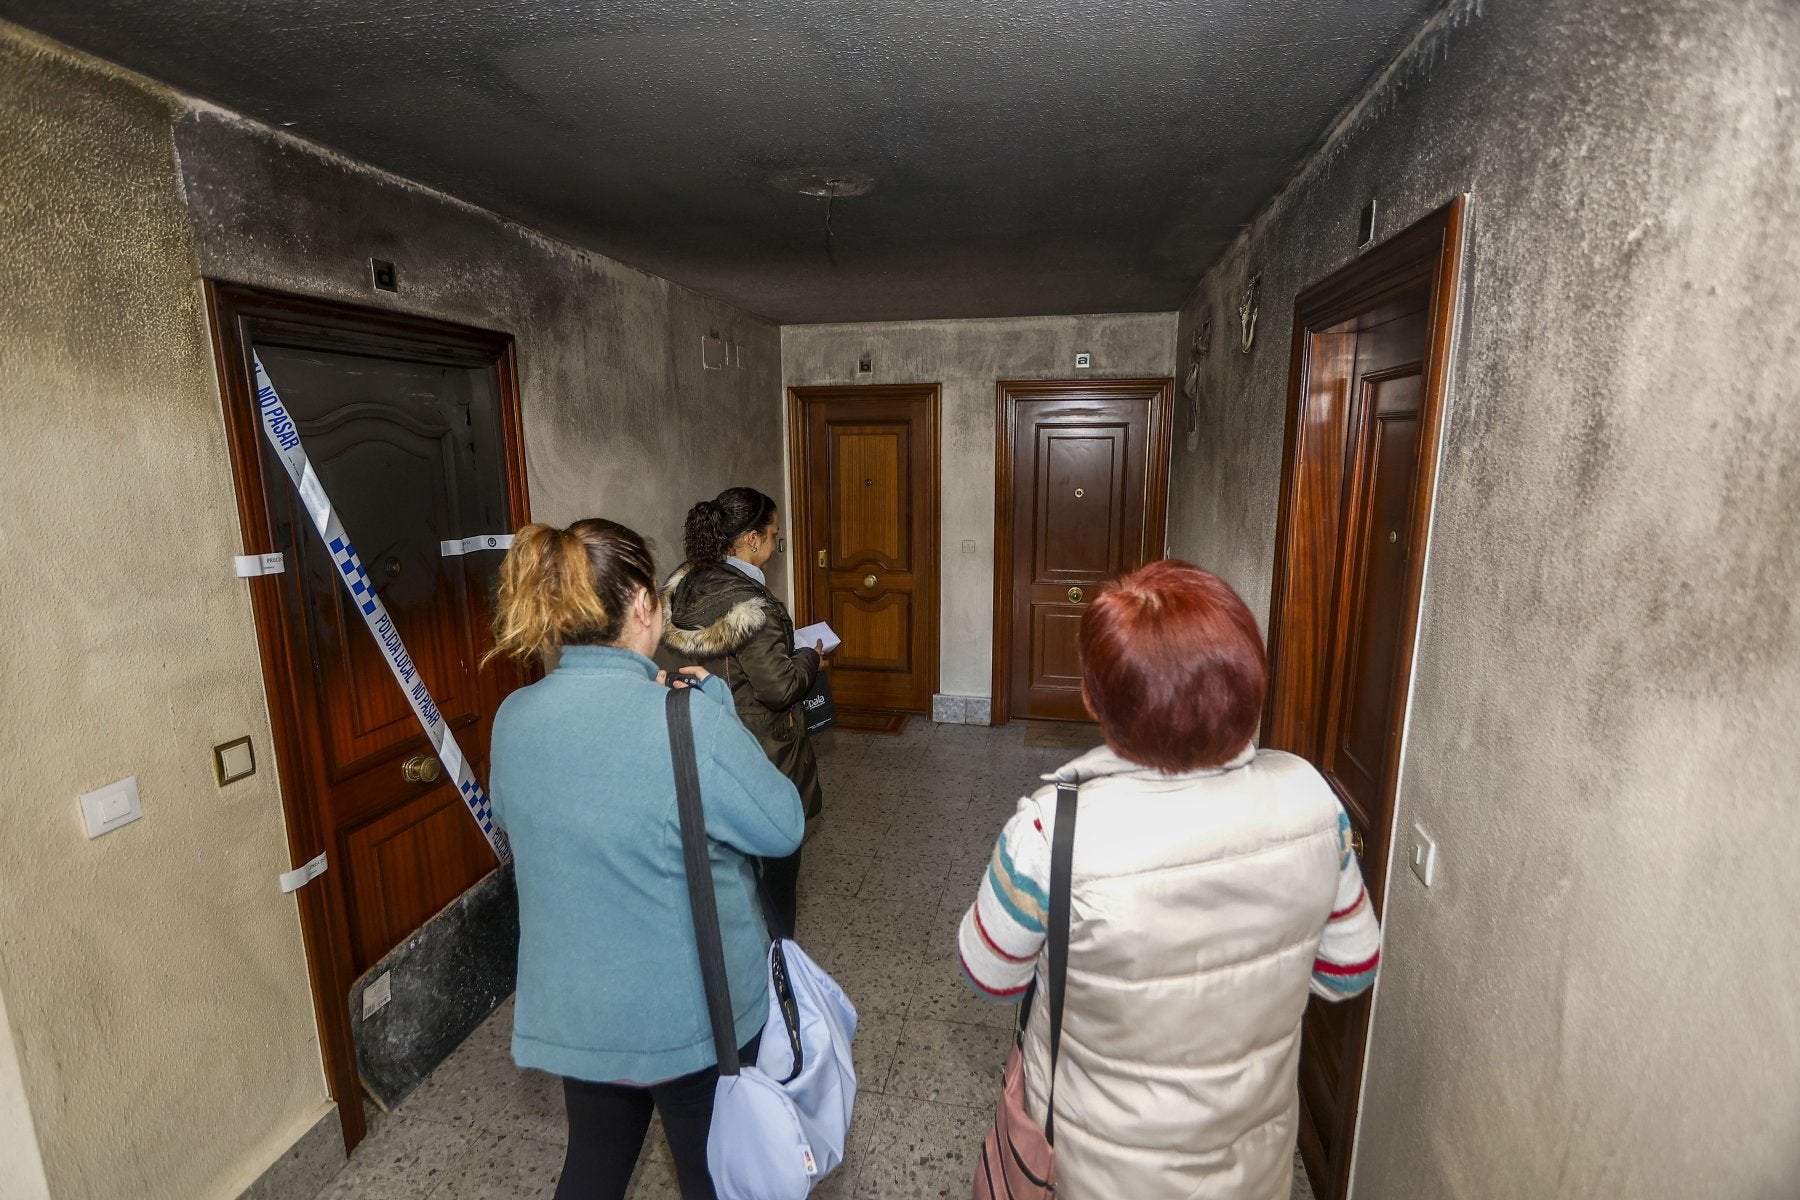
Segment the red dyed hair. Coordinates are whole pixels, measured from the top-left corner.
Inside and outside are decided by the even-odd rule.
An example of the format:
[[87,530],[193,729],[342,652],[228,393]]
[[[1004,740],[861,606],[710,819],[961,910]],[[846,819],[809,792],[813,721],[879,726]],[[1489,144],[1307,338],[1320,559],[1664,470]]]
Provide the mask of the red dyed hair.
[[1172,774],[1221,765],[1240,752],[1256,732],[1267,687],[1266,654],[1254,617],[1237,593],[1219,577],[1186,562],[1167,558],[1136,570],[1097,597],[1080,621],[1079,638],[1086,701],[1110,747],[1130,761]]

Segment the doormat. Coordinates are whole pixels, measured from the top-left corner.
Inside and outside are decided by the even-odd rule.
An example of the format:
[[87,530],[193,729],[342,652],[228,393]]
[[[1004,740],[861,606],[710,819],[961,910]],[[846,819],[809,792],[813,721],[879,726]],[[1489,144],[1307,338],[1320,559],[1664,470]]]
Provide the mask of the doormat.
[[862,733],[897,735],[904,731],[910,714],[882,711],[841,708],[837,708],[835,728]]
[[1029,747],[1087,750],[1095,747],[1103,741],[1097,726],[1088,722],[1033,721],[1027,721],[1024,744]]

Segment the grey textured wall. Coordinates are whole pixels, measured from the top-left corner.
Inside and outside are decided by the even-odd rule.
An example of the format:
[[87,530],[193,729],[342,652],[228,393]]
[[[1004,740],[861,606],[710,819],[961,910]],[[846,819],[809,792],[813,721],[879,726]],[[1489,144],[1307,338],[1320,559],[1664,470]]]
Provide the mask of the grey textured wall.
[[[681,519],[694,501],[742,483],[778,496],[784,480],[778,332],[774,324],[601,256],[569,247],[482,211],[212,109],[189,111],[175,129],[182,181],[192,214],[201,274],[500,329],[516,335],[533,517],[559,524],[595,514],[623,521],[656,540],[659,567],[666,571],[679,564]],[[700,339],[714,332],[743,346],[745,366],[703,370]],[[368,262],[375,255],[396,262],[401,288],[398,297],[371,289]]]
[[[0,1039],[0,1195],[200,1200],[235,1196],[328,1111],[295,900],[278,892],[275,876],[290,866],[247,586],[230,572],[241,541],[199,281],[203,274],[509,330],[517,336],[533,514],[556,523],[599,512],[653,535],[672,567],[684,508],[732,482],[780,489],[782,433],[776,328],[656,278],[546,240],[480,211],[286,139],[0,23],[0,251],[8,285],[0,291],[0,543],[8,562],[0,577],[0,756],[10,768],[0,815]],[[127,774],[139,778],[145,817],[92,843],[84,837],[75,797]],[[211,778],[210,746],[247,732],[258,750],[258,774],[221,791]],[[699,337],[714,329],[745,346],[746,369],[701,372]],[[366,262],[373,253],[399,261],[402,289],[397,299],[370,290]]]
[[[1464,190],[1472,194],[1467,268],[1397,825],[1420,823],[1440,841],[1441,880],[1427,892],[1402,868],[1392,876],[1354,1190],[1364,1200],[1459,1197],[1764,1197],[1800,1195],[1800,943],[1794,917],[1794,847],[1800,843],[1800,609],[1800,413],[1795,384],[1800,318],[1800,9],[1784,0],[1453,5],[1200,287],[1181,315],[1182,370],[1196,319],[1214,317],[1198,450],[1176,449],[1174,548],[1227,574],[1262,616],[1268,607],[1294,294],[1353,258],[1358,209],[1376,195],[1386,237]],[[1229,346],[1240,287],[1256,271],[1264,278],[1258,347],[1247,357]]]
[[[997,381],[1019,379],[1161,377],[1172,372],[1173,313],[786,326],[781,331],[783,377],[787,387],[871,383],[940,383],[942,604],[940,694],[987,697],[991,690],[994,565],[994,471]],[[1092,353],[1090,370],[1074,370],[1075,354]],[[858,362],[865,353],[872,357],[872,373],[859,375]]]

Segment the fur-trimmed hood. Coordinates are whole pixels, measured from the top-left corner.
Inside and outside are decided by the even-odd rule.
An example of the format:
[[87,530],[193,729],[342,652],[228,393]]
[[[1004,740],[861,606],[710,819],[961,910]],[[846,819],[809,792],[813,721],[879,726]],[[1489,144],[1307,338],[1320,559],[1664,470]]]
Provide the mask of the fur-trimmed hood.
[[765,588],[729,566],[720,564],[695,570],[686,564],[670,576],[663,589],[664,643],[676,651],[698,659],[711,659],[738,652],[759,632],[783,613],[778,600]]

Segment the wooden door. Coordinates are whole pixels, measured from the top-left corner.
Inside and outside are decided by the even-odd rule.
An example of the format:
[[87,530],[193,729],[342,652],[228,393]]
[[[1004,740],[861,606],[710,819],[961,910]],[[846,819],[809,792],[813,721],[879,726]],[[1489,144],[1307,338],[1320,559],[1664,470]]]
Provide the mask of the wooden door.
[[1081,668],[1076,635],[1085,607],[1106,583],[1162,555],[1165,534],[1170,380],[1004,383],[999,386],[1000,424],[998,486],[999,569],[996,597],[996,721],[1012,716],[1069,721],[1088,720],[1081,696]]
[[[439,773],[433,751],[278,459],[261,435],[248,388],[250,352],[256,352],[298,431],[307,456],[419,672],[479,778],[485,779],[492,714],[523,675],[509,665],[480,670],[479,660],[491,644],[489,601],[501,557],[495,551],[445,556],[441,542],[512,530],[525,518],[508,338],[217,286],[212,295],[248,551],[283,553],[286,572],[252,581],[278,729],[278,752],[297,863],[325,851],[330,868],[301,894],[329,1062],[340,1033],[346,1045],[349,983],[497,864],[452,780]],[[354,1090],[342,1094],[334,1071],[334,1096],[361,1121]]]
[[844,641],[832,659],[831,680],[835,704],[844,707],[927,713],[937,687],[939,594],[938,389],[934,384],[839,389],[793,389],[790,400],[795,441],[794,464],[797,624],[826,620]]
[[[1299,297],[1270,647],[1272,679],[1264,742],[1306,756],[1323,774],[1344,804],[1374,908],[1382,913],[1403,730],[1454,304],[1461,227],[1459,202]],[[1369,1010],[1367,996],[1340,1004],[1311,1000],[1302,1027],[1300,1147],[1316,1192],[1324,1200],[1347,1191]]]
[[[1356,844],[1385,846],[1392,824],[1392,797],[1383,790],[1397,746],[1390,733],[1399,719],[1399,654],[1412,512],[1419,470],[1419,423],[1426,342],[1426,290],[1402,299],[1399,314],[1357,321],[1348,332],[1356,345],[1349,379],[1345,473],[1336,568],[1332,576],[1321,717],[1313,722],[1319,735],[1309,757],[1333,786],[1349,816]],[[1300,1087],[1320,1156],[1330,1164],[1346,1150],[1355,1098],[1345,1090],[1360,1077],[1356,1064],[1345,1062],[1367,1016],[1367,1000],[1333,1004],[1314,999],[1304,1019]],[[1378,913],[1385,898],[1385,854],[1361,855],[1366,885]]]

